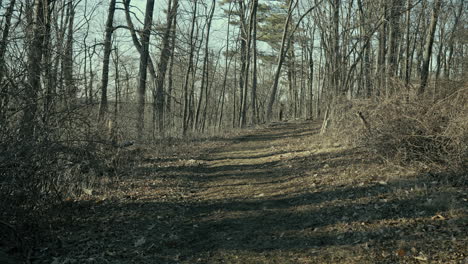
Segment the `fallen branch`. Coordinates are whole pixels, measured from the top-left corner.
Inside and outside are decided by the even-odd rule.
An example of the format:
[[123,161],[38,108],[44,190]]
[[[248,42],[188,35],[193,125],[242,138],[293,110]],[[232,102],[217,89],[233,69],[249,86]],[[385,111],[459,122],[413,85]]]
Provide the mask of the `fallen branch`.
[[358,111],[356,114],[360,119],[365,128],[366,128],[367,132],[371,133],[371,129],[370,125],[362,113],[363,112]]

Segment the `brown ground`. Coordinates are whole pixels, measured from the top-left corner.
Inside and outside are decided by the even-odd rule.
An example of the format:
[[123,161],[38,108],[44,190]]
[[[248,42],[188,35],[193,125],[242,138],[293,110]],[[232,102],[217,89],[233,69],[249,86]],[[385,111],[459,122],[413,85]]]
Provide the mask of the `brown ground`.
[[171,155],[150,154],[131,176],[124,179],[111,191],[98,193],[81,200],[69,202],[63,212],[64,218],[56,232],[57,240],[35,251],[32,256],[33,263],[301,263],[467,263],[467,195],[462,186],[455,186],[444,181],[441,176],[418,173],[410,169],[385,164],[363,151],[325,142],[318,134],[318,123],[278,123],[266,128],[248,131],[235,137],[196,143],[192,146],[175,149]]

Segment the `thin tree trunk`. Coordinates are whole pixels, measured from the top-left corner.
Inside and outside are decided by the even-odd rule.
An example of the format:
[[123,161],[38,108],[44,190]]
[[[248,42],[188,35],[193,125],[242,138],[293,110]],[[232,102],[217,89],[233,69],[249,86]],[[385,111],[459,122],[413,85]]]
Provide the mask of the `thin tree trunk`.
[[243,87],[244,89],[242,97],[243,97],[241,111],[241,121],[240,123],[241,127],[245,127],[247,123],[247,98],[248,90],[249,76],[251,56],[251,51],[252,37],[253,25],[257,22],[254,21],[258,4],[258,0],[253,0],[252,5],[250,10],[250,14],[247,35],[246,51],[245,58],[245,63],[244,82]]
[[183,125],[183,135],[185,136],[188,130],[189,124],[189,107],[190,107],[188,86],[191,72],[192,72],[195,47],[196,43],[194,43],[194,33],[196,25],[197,14],[198,0],[194,0],[194,7],[191,25],[189,41],[190,47],[188,65],[185,75],[183,87],[184,98],[184,102]]
[[460,19],[463,13],[464,7],[464,0],[460,0],[458,12],[455,17],[454,22],[452,29],[450,33],[451,34],[449,40],[448,47],[449,45],[449,52],[446,64],[446,68],[444,70],[444,74],[445,78],[449,79],[450,77],[450,68],[452,64],[453,60],[454,48],[455,45],[454,40],[457,29],[459,25]]
[[5,16],[5,25],[2,32],[2,38],[0,41],[0,123],[4,123],[4,117],[6,109],[9,103],[9,94],[8,85],[3,85],[2,81],[5,74],[5,56],[10,30],[11,24],[11,20],[15,3],[15,0],[11,0],[9,6],[6,11]]
[[439,11],[441,4],[442,0],[436,0],[433,8],[429,31],[426,37],[426,41],[424,47],[423,64],[421,70],[421,83],[418,90],[418,94],[420,95],[424,94],[427,85],[429,74],[429,66],[432,53],[432,50],[434,39],[437,23]]
[[25,88],[25,105],[21,122],[20,133],[24,141],[33,141],[35,138],[36,119],[38,107],[38,94],[41,88],[41,71],[42,73],[41,63],[43,51],[43,45],[45,42],[44,25],[46,24],[46,19],[44,11],[48,9],[48,0],[35,0],[33,4],[32,31],[30,36],[30,45],[28,49],[27,76],[27,84]]
[[218,124],[218,130],[221,128],[224,111],[225,97],[227,82],[227,77],[229,70],[230,63],[232,59],[232,55],[231,58],[228,63],[229,51],[230,53],[229,46],[230,28],[231,16],[232,6],[232,2],[229,2],[228,17],[227,29],[226,38],[226,42],[225,63],[225,70],[223,78],[222,92],[221,99],[221,103],[219,119]]
[[396,76],[397,71],[398,67],[397,62],[398,55],[397,50],[400,31],[400,27],[399,23],[401,10],[402,0],[393,0],[390,9],[389,23],[388,42],[388,48],[387,65],[386,69],[387,69],[386,77],[392,77]]
[[171,52],[168,76],[168,85],[167,94],[166,111],[169,115],[171,113],[172,109],[172,100],[173,80],[173,73],[175,46],[176,35],[177,23],[177,12],[173,17],[172,29],[171,36]]
[[163,37],[162,42],[162,49],[158,66],[158,70],[155,82],[156,84],[154,96],[155,108],[156,113],[157,111],[157,121],[159,133],[163,134],[164,128],[164,83],[166,75],[167,67],[168,62],[171,55],[170,39],[172,27],[172,23],[177,13],[178,5],[178,0],[168,0],[168,10],[166,26]]
[[387,40],[387,5],[386,0],[382,0],[385,1],[381,3],[382,13],[383,11],[382,22],[380,26],[379,35],[378,54],[376,72],[378,86],[376,90],[376,95],[380,95],[384,91],[385,95],[387,95],[386,89],[387,85],[385,81],[385,64],[387,52],[386,46]]
[[257,30],[257,16],[258,0],[254,0],[255,4],[255,13],[253,16],[253,32],[252,39],[253,43],[252,47],[253,51],[253,68],[252,77],[251,102],[251,107],[252,111],[251,120],[252,124],[254,125],[258,123],[257,101],[257,81],[258,83],[257,76]]
[[239,77],[239,105],[238,124],[240,127],[243,119],[244,99],[245,89],[248,89],[243,85],[245,85],[246,71],[245,72],[247,60],[246,56],[248,47],[247,46],[247,32],[245,17],[245,12],[244,1],[238,1],[240,18],[239,16],[240,21],[239,26],[240,43],[241,45],[240,49],[241,57],[241,67]]
[[102,71],[101,84],[101,101],[99,113],[99,120],[103,121],[104,117],[108,110],[108,103],[107,92],[109,69],[109,65],[111,49],[111,41],[113,30],[113,20],[115,9],[116,0],[110,0],[107,19],[106,24],[104,44],[103,67]]
[[139,80],[137,94],[137,121],[136,126],[138,137],[138,141],[141,142],[143,138],[144,132],[144,124],[145,102],[146,88],[147,74],[147,70],[149,54],[149,44],[153,13],[154,7],[154,0],[147,0],[145,13],[144,26],[142,35],[141,40],[141,49],[139,71]]
[[315,3],[315,5],[307,10],[298,20],[295,27],[289,32],[288,30],[293,11],[299,2],[291,0],[288,7],[288,11],[286,20],[284,25],[282,38],[280,51],[277,58],[277,64],[274,76],[272,87],[270,91],[269,99],[268,101],[266,115],[267,122],[270,122],[272,117],[273,111],[273,106],[275,102],[278,88],[281,71],[286,54],[289,48],[290,41],[286,41],[288,37],[292,36],[299,26],[303,18],[319,5],[322,1],[321,0]]
[[214,14],[216,2],[213,1],[207,20],[206,36],[204,52],[205,54],[203,62],[202,77],[200,89],[200,94],[196,112],[195,116],[195,120],[194,127],[195,130],[200,129],[200,120],[201,108],[203,101],[204,96],[206,105],[208,101],[209,73],[208,67],[209,59],[209,44],[210,34],[212,19]]
[[120,79],[119,75],[120,71],[119,66],[119,58],[118,49],[116,46],[114,49],[114,54],[115,58],[113,59],[114,63],[115,73],[115,93],[114,112],[114,122],[117,122],[118,115],[119,111],[120,97]]
[[63,66],[64,78],[66,94],[66,101],[68,101],[67,106],[69,106],[69,103],[74,101],[74,98],[76,98],[76,91],[74,87],[73,74],[73,31],[75,11],[74,12],[73,0],[69,0],[67,4],[67,15],[68,25],[66,42],[65,47],[65,55],[63,61]]
[[286,20],[284,26],[282,38],[280,51],[278,55],[277,61],[277,65],[275,73],[268,103],[267,108],[267,122],[270,122],[272,117],[273,111],[273,106],[275,101],[278,88],[279,80],[281,71],[287,50],[285,46],[288,34],[288,30],[290,22],[292,15],[292,11],[294,6],[294,2],[295,1],[291,0],[288,7],[288,12]]
[[411,16],[411,8],[412,0],[407,0],[406,11],[406,42],[405,51],[406,55],[405,62],[405,85],[408,87],[410,80],[410,42],[411,44],[410,37]]
[[92,106],[94,103],[94,90],[93,92],[94,79],[93,64],[92,59],[95,52],[95,46],[93,46],[93,51],[91,54],[91,47],[89,50],[89,71],[90,77],[88,85],[89,98],[89,102]]

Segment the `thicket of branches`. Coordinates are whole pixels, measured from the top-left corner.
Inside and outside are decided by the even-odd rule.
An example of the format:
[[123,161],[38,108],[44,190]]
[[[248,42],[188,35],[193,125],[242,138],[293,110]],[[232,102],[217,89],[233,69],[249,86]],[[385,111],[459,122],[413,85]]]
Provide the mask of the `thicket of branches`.
[[468,87],[461,82],[449,84],[455,88],[448,88],[453,92],[444,97],[427,100],[416,99],[413,94],[404,93],[375,101],[347,101],[337,104],[333,113],[332,130],[333,137],[339,140],[358,147],[365,147],[374,154],[378,155],[386,161],[403,166],[410,166],[436,172],[441,172],[455,182],[465,184],[468,179],[466,175],[468,168],[468,100],[467,91]]

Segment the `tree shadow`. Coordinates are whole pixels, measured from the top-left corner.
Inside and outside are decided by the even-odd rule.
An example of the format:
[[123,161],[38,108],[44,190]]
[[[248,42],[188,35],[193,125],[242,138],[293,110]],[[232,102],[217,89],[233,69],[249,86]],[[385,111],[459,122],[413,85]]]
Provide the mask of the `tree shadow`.
[[[323,153],[312,153],[308,156],[293,157],[272,161],[264,158],[285,154],[281,151],[255,155],[247,155],[244,159],[263,159],[256,164],[231,164],[211,166],[211,162],[218,158],[201,160],[194,164],[175,164],[164,167],[149,166],[137,168],[136,172],[142,179],[154,177],[165,177],[174,180],[159,185],[143,186],[147,192],[158,189],[170,190],[183,187],[186,193],[168,195],[163,198],[128,196],[115,200],[110,199],[100,203],[93,201],[72,203],[68,209],[72,225],[62,237],[63,248],[56,254],[66,256],[74,244],[86,244],[86,250],[81,249],[88,256],[102,252],[109,252],[104,258],[111,263],[197,263],[222,263],[220,259],[208,261],[217,252],[240,252],[282,254],[281,252],[305,252],[320,251],[336,247],[350,247],[354,250],[362,250],[361,255],[368,254],[366,247],[378,249],[397,249],[401,243],[415,244],[428,242],[431,236],[447,232],[447,225],[458,225],[459,218],[452,222],[434,220],[433,216],[450,214],[450,210],[466,209],[463,203],[444,204],[430,202],[433,197],[463,197],[459,190],[447,188],[441,183],[427,187],[432,180],[424,175],[392,180],[383,183],[373,182],[357,185],[338,185],[331,182],[318,187],[297,185],[297,192],[285,192],[280,194],[256,196],[227,196],[219,195],[217,199],[203,197],[205,190],[220,191],[236,187],[248,189],[250,194],[270,186],[281,188],[287,183],[303,178],[317,177],[309,172],[326,173],[347,169],[352,164],[370,165],[380,162],[375,158],[365,157],[361,150],[354,149]],[[450,245],[452,237],[465,239],[466,226],[459,231],[454,231],[443,241]],[[222,153],[233,145],[207,150]],[[244,140],[262,142],[253,136]],[[225,152],[224,159],[231,159],[229,152]],[[280,132],[274,135],[287,135],[291,132]],[[245,147],[251,149],[258,148],[258,144]],[[399,262],[393,255],[389,261]]]

